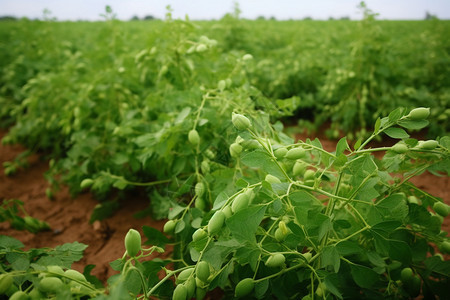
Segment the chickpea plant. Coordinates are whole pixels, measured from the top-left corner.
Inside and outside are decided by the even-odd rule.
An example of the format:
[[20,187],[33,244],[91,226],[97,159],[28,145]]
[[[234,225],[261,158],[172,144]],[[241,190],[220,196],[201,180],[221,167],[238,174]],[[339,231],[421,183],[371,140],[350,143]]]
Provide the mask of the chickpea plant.
[[[270,126],[267,120],[248,117],[236,111],[232,114],[231,122],[235,128],[235,136],[230,137],[229,155],[232,159],[229,166],[210,173],[197,171],[198,181],[192,185],[192,197],[186,205],[180,202],[172,207],[162,233],[145,225],[143,231],[151,247],[144,249],[140,233],[131,228],[124,238],[125,253],[122,258],[111,263],[112,268],[120,272],[108,279],[108,287],[102,288],[91,274],[88,266],[84,273],[71,274],[70,263],[75,259],[56,256],[45,250],[23,252],[12,238],[3,237],[1,263],[0,292],[19,298],[39,293],[40,298],[70,295],[75,298],[118,299],[203,299],[208,292],[220,288],[224,298],[289,299],[408,299],[422,295],[427,298],[444,299],[448,293],[450,240],[447,232],[441,230],[442,221],[450,214],[449,206],[410,182],[411,178],[427,171],[439,176],[447,176],[450,172],[450,137],[424,141],[411,138],[405,129],[419,129],[427,126],[428,108],[418,108],[408,112],[399,107],[386,117],[377,120],[370,136],[350,146],[345,138],[340,139],[334,152],[327,152],[318,140],[295,141],[283,134],[279,125]],[[370,142],[383,133],[400,141],[392,147],[370,147]],[[166,245],[173,245],[173,256],[167,259],[149,258],[154,252],[164,252]],[[198,148],[203,141],[191,131],[186,137],[192,147]],[[214,198],[210,208],[198,204],[198,199]],[[23,256],[22,263],[17,255],[11,256],[12,249]],[[78,243],[63,247],[73,247],[84,250]],[[379,160],[373,154],[378,152],[383,154]]]

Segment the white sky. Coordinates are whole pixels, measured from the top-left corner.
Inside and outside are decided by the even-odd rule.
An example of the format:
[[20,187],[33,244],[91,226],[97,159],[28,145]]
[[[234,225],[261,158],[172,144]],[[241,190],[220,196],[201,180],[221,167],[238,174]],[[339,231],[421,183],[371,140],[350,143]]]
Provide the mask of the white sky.
[[[106,5],[110,5],[119,19],[127,20],[135,15],[141,18],[147,15],[151,15],[157,18],[164,18],[167,4],[172,6],[174,18],[184,18],[186,14],[192,19],[219,19],[233,10],[233,0],[111,0],[107,1],[101,0],[0,0],[0,16],[11,15],[18,17],[42,18],[44,9],[49,9],[57,20],[101,20],[100,14],[104,12]],[[314,19],[326,19],[330,17],[339,18],[347,15],[352,19],[360,19],[361,15],[357,8],[361,0],[238,0],[239,6],[242,12],[241,17],[253,19],[259,16],[268,18],[273,16],[277,19],[301,19],[308,16]],[[379,14],[379,19],[423,19],[427,11],[441,19],[450,19],[450,0],[365,0],[367,6],[373,11]]]

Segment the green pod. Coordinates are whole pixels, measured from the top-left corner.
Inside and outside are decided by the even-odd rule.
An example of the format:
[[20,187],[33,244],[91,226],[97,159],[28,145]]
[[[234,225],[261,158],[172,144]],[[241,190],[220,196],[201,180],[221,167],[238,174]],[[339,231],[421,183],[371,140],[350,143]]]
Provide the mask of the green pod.
[[282,147],[277,149],[274,152],[274,154],[277,159],[281,159],[285,157],[288,152],[288,150],[286,148]]
[[207,282],[210,275],[210,270],[209,263],[205,261],[202,261],[197,264],[196,275],[201,281],[206,282]]
[[235,213],[249,206],[249,197],[246,193],[242,193],[238,195],[237,195],[232,204],[231,207],[232,212]]
[[300,147],[296,147],[298,148],[293,148],[288,151],[285,156],[288,159],[292,160],[296,160],[304,157],[306,153],[306,150]]
[[5,294],[12,285],[13,283],[13,279],[11,275],[7,274],[1,274],[0,277],[0,295],[1,295]]
[[92,186],[94,182],[92,179],[88,178],[83,180],[82,180],[80,184],[80,188],[83,189],[88,188]]
[[141,249],[141,236],[139,232],[134,229],[130,229],[126,235],[125,238],[125,247],[127,252],[129,256],[134,257],[136,256]]
[[188,293],[186,286],[182,284],[178,284],[174,290],[172,299],[175,300],[186,300],[187,298],[187,291]]
[[270,174],[267,174],[265,178],[265,181],[269,182],[271,184],[277,184],[281,183],[281,180],[278,178]]
[[410,112],[407,117],[412,120],[422,120],[428,118],[428,117],[430,114],[430,108],[419,107],[412,110]]
[[251,126],[251,123],[249,119],[243,115],[241,114],[232,113],[232,122],[235,127],[240,131],[245,130]]
[[20,291],[19,291],[15,292],[15,293],[11,295],[10,300],[28,300],[29,298],[28,294],[24,293],[26,292]]
[[200,138],[198,132],[194,129],[193,129],[189,131],[188,136],[188,141],[193,145],[198,145],[200,142]]
[[422,143],[419,142],[419,148],[425,150],[433,150],[438,146],[438,142],[435,140],[428,140],[426,141],[422,141]]
[[240,144],[236,143],[232,143],[234,144],[231,144],[229,149],[231,157],[238,158],[241,152],[242,152],[243,148]]
[[312,170],[306,170],[303,177],[305,181],[314,180],[315,178],[315,174],[316,172]]
[[450,212],[450,206],[447,205],[447,204],[440,202],[436,202],[435,204],[434,202],[433,209],[434,211],[441,216],[444,217],[448,216]]
[[266,266],[271,268],[283,266],[285,262],[285,257],[284,255],[280,253],[276,253],[276,254],[270,256],[266,262],[265,263]]
[[60,290],[63,286],[64,285],[61,279],[56,277],[44,277],[39,283],[39,290],[45,293],[55,293]]
[[245,278],[238,283],[235,288],[235,297],[239,298],[242,297],[243,297],[249,294],[253,291],[254,287],[255,284],[253,279],[251,278]]
[[201,228],[198,229],[193,233],[192,238],[194,242],[195,242],[204,238],[208,235],[207,234],[205,230]]
[[223,225],[225,220],[225,216],[223,212],[221,211],[217,211],[212,217],[209,221],[208,226],[208,232],[211,236],[212,235],[220,231]]
[[293,175],[296,176],[302,176],[305,172],[307,168],[308,164],[302,161],[296,161],[293,167]]
[[194,267],[190,267],[190,268],[184,270],[180,272],[176,279],[176,284],[179,284],[185,282],[190,277],[194,270]]
[[203,182],[198,182],[195,186],[194,191],[195,189],[195,195],[196,193],[197,197],[202,197],[204,195],[205,191],[205,186]]
[[406,153],[409,150],[406,144],[398,143],[396,144],[391,148],[395,153],[402,154]]
[[[87,281],[84,275],[81,273],[75,270],[71,269],[64,271],[64,276],[71,280],[81,281],[83,282],[87,282]],[[140,243],[139,246],[140,248]]]
[[172,233],[174,231],[176,224],[177,223],[173,220],[168,220],[165,224],[163,228],[163,231],[166,233]]

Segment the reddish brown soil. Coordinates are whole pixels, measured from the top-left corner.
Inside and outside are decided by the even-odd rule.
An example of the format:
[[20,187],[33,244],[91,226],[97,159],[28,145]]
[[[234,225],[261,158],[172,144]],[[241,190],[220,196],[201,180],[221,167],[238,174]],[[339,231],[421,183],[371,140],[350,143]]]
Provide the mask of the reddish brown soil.
[[[124,254],[123,238],[130,227],[141,230],[143,225],[151,226],[161,230],[165,221],[155,221],[148,217],[141,219],[134,219],[133,214],[147,207],[149,200],[142,198],[128,198],[126,205],[122,205],[119,212],[115,213],[112,217],[94,225],[88,223],[92,210],[98,203],[91,194],[81,194],[75,200],[70,197],[67,187],[65,187],[55,195],[53,201],[47,198],[45,192],[48,184],[43,175],[48,168],[48,162],[35,155],[30,158],[30,166],[12,176],[4,176],[3,167],[0,167],[0,200],[7,199],[18,199],[24,202],[26,211],[32,216],[50,223],[52,231],[42,232],[35,234],[12,229],[8,222],[0,223],[0,234],[7,235],[17,238],[29,248],[52,247],[66,243],[77,241],[89,245],[82,260],[74,264],[72,268],[82,271],[85,265],[95,264],[96,268],[91,272],[103,281],[115,273],[108,264]],[[449,177],[436,177],[428,173],[424,174],[412,180],[418,187],[442,199],[450,205],[449,185]],[[25,148],[19,146],[6,146],[0,145],[0,165],[11,160]],[[336,141],[330,141],[322,135],[318,135],[325,149],[333,151],[336,145]],[[450,231],[450,217],[446,219],[445,230]],[[0,139],[5,135],[7,131],[0,131]],[[300,139],[305,139],[307,135],[298,135]],[[165,253],[170,256],[170,251]]]
[[[29,158],[29,167],[12,176],[5,176],[3,167],[0,167],[0,200],[7,199],[18,199],[24,202],[25,209],[31,216],[48,222],[53,230],[34,234],[24,231],[13,230],[6,222],[0,224],[0,234],[11,236],[21,241],[28,248],[54,247],[66,243],[77,241],[89,246],[85,251],[83,259],[72,266],[82,272],[85,265],[92,264],[97,265],[92,273],[104,281],[116,272],[110,268],[109,263],[123,256],[125,250],[123,242],[124,237],[130,228],[134,228],[142,232],[142,226],[147,225],[161,230],[165,221],[155,221],[148,217],[141,219],[134,219],[133,214],[142,210],[148,206],[148,200],[143,198],[128,198],[126,205],[122,205],[119,212],[115,213],[112,217],[99,223],[89,224],[90,216],[94,208],[98,203],[91,194],[81,194],[75,199],[71,198],[67,187],[63,187],[61,191],[55,194],[53,201],[46,197],[45,190],[49,186],[43,174],[48,170],[48,162],[41,160],[36,154]],[[0,166],[3,162],[12,160],[15,156],[25,149],[20,146],[6,146],[0,145]],[[7,133],[3,130],[0,134],[0,139]]]

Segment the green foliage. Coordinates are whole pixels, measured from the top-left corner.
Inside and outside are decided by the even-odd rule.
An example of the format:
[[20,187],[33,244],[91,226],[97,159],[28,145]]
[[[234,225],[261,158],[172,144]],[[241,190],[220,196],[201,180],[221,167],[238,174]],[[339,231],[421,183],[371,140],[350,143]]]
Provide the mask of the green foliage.
[[[22,143],[31,151],[45,151],[51,159],[47,177],[53,185],[68,184],[73,195],[89,189],[102,200],[91,215],[91,221],[108,217],[118,206],[118,197],[129,197],[129,190],[142,188],[151,200],[151,208],[138,214],[168,219],[163,233],[149,227],[142,228],[150,248],[142,247],[139,231],[124,237],[128,254],[110,264],[120,274],[110,277],[105,289],[90,272],[94,266],[87,266],[83,274],[70,269],[72,263],[80,259],[86,246],[77,242],[50,249],[21,250],[24,246],[12,237],[0,236],[0,261],[1,283],[9,284],[7,296],[22,297],[24,293],[38,298],[127,299],[142,297],[187,299],[195,296],[202,299],[209,290],[222,289],[225,298],[252,297],[259,299],[322,298],[405,299],[418,296],[445,298],[448,285],[450,265],[435,252],[449,253],[450,240],[440,226],[449,212],[442,200],[420,190],[408,180],[426,171],[447,177],[450,173],[450,139],[448,135],[448,40],[447,22],[378,22],[375,14],[362,4],[362,22],[253,22],[239,19],[239,8],[215,23],[172,19],[169,6],[165,21],[122,23],[108,6],[102,23],[5,22],[1,24],[0,123],[11,128],[3,143]],[[350,135],[340,139],[334,152],[324,150],[319,140],[295,141],[285,133],[279,119],[292,116],[301,118],[300,123],[318,126],[331,119],[331,134],[337,138],[342,130]],[[37,230],[33,219],[18,217],[21,201],[4,201],[1,218],[19,228]],[[383,136],[399,140],[393,147],[368,147],[370,142]],[[410,137],[409,133],[430,126],[433,139],[422,141]],[[27,153],[4,166],[10,175],[23,166]],[[173,245],[173,257],[148,259],[155,252],[163,252],[166,245]]]

